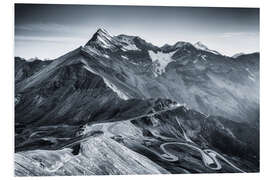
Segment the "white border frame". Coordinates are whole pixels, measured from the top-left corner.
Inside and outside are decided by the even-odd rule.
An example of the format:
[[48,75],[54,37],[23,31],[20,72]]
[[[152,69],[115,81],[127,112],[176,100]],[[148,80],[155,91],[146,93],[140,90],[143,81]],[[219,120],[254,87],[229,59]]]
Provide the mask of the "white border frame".
[[229,178],[236,179],[242,178],[247,180],[262,179],[269,179],[270,175],[269,176],[270,169],[268,163],[270,159],[268,154],[270,149],[268,137],[270,137],[268,130],[270,127],[269,109],[270,93],[270,88],[268,77],[270,77],[270,60],[268,51],[270,38],[269,20],[270,14],[269,1],[265,0],[127,0],[57,0],[35,0],[31,1],[11,0],[2,0],[0,8],[1,17],[1,31],[0,35],[1,47],[0,65],[1,89],[0,97],[1,120],[1,131],[0,173],[1,179],[18,179],[14,177],[14,113],[14,81],[13,83],[14,74],[14,3],[39,3],[62,4],[84,4],[89,5],[93,4],[100,5],[131,5],[164,6],[179,6],[214,7],[260,7],[260,13],[260,78],[261,89],[260,92],[260,105],[261,109],[260,118],[260,137],[261,135],[260,147],[261,151],[260,156],[260,173],[236,174],[190,174],[186,175],[182,174],[178,175],[147,175],[111,176],[87,176],[43,177],[24,177],[19,179],[47,179],[51,180],[60,179],[97,179],[124,180],[128,178],[131,180],[152,178],[159,180],[166,178],[174,180],[181,178],[186,178],[190,180],[203,180],[205,179],[210,180],[215,179],[224,180]]

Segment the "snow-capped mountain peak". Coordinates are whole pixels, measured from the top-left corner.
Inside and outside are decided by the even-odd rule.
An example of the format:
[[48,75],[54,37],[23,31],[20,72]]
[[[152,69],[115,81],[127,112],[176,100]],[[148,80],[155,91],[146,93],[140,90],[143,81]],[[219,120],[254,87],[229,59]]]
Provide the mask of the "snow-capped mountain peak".
[[246,53],[237,53],[233,55],[232,58],[236,58],[235,59],[239,57],[240,56],[244,55]]
[[101,29],[98,29],[96,33],[98,36],[99,37],[103,39],[104,39],[104,38],[109,40],[113,38],[111,34],[110,36],[110,33],[104,29],[103,28],[99,28]]
[[217,55],[222,55],[220,53],[214,50],[209,49],[209,48],[200,41],[199,41],[195,43],[194,46],[196,48],[200,50],[207,51]]
[[175,43],[174,46],[176,48],[180,48],[186,45],[190,44],[190,43],[182,41],[179,41]]
[[193,45],[198,49],[205,50],[209,50],[207,46],[205,45],[200,41],[197,42]]
[[137,49],[137,51],[140,50],[135,44],[134,39],[137,37],[135,36],[131,36],[122,34],[114,37],[120,44],[121,44],[122,48],[123,51],[134,50],[136,51]]
[[109,33],[109,32],[102,28],[100,28],[96,31],[95,35],[96,34],[99,36],[103,37],[112,38],[112,37]]
[[93,43],[97,44],[104,48],[109,49],[112,47],[112,42],[113,38],[105,29],[101,28],[97,30],[97,31],[92,37],[86,44],[86,46],[91,45]]
[[109,34],[108,31],[107,31],[103,28],[99,28],[97,31],[97,33],[102,33]]
[[120,48],[124,51],[135,50],[140,50],[135,44],[133,38],[134,40],[135,36],[131,36],[123,35],[113,36],[108,33],[105,29],[100,28],[97,31],[92,37],[86,44],[85,46],[86,46],[97,49],[101,48],[104,49],[116,50],[116,49]]

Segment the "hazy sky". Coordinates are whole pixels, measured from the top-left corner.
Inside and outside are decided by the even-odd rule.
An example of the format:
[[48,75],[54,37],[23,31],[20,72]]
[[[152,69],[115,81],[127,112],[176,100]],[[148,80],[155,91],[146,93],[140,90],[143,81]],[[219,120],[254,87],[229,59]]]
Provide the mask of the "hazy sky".
[[210,48],[218,51],[226,55],[232,55],[239,52],[243,52],[247,53],[252,52],[259,51],[259,9],[255,8],[210,8],[170,7],[129,6],[105,6],[83,5],[53,5],[15,4],[15,55],[27,58],[35,57],[44,58],[55,58],[87,42],[98,28],[103,28],[113,35],[123,34],[132,35],[137,35],[159,47],[166,43],[173,44],[179,41],[187,41],[193,43],[200,41]]

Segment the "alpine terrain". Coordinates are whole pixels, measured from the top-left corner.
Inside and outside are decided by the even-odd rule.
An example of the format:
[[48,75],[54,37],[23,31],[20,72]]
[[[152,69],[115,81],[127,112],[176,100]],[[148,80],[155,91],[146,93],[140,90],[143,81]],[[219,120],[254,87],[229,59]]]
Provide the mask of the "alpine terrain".
[[259,172],[259,53],[246,54],[240,53],[232,57],[225,56],[200,42],[194,44],[180,41],[172,45],[156,46],[137,36],[123,35],[112,36],[105,29],[99,29],[85,45],[73,50],[56,59],[44,61],[38,60],[28,61],[15,56],[15,176],[86,175],[137,174],[167,174],[196,173]]

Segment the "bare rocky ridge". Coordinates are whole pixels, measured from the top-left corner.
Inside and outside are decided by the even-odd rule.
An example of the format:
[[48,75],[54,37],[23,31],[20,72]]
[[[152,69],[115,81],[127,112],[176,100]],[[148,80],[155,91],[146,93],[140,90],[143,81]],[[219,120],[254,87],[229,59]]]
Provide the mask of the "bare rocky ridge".
[[19,58],[15,58],[15,163],[15,174],[19,176],[50,175],[130,174],[181,173],[216,172],[259,172],[259,53],[241,55],[235,58],[224,56],[206,49],[199,48],[187,42],[178,42],[174,45],[155,46],[136,36],[119,35],[113,36],[103,29],[99,29],[86,44],[52,61],[40,61],[27,62]]

